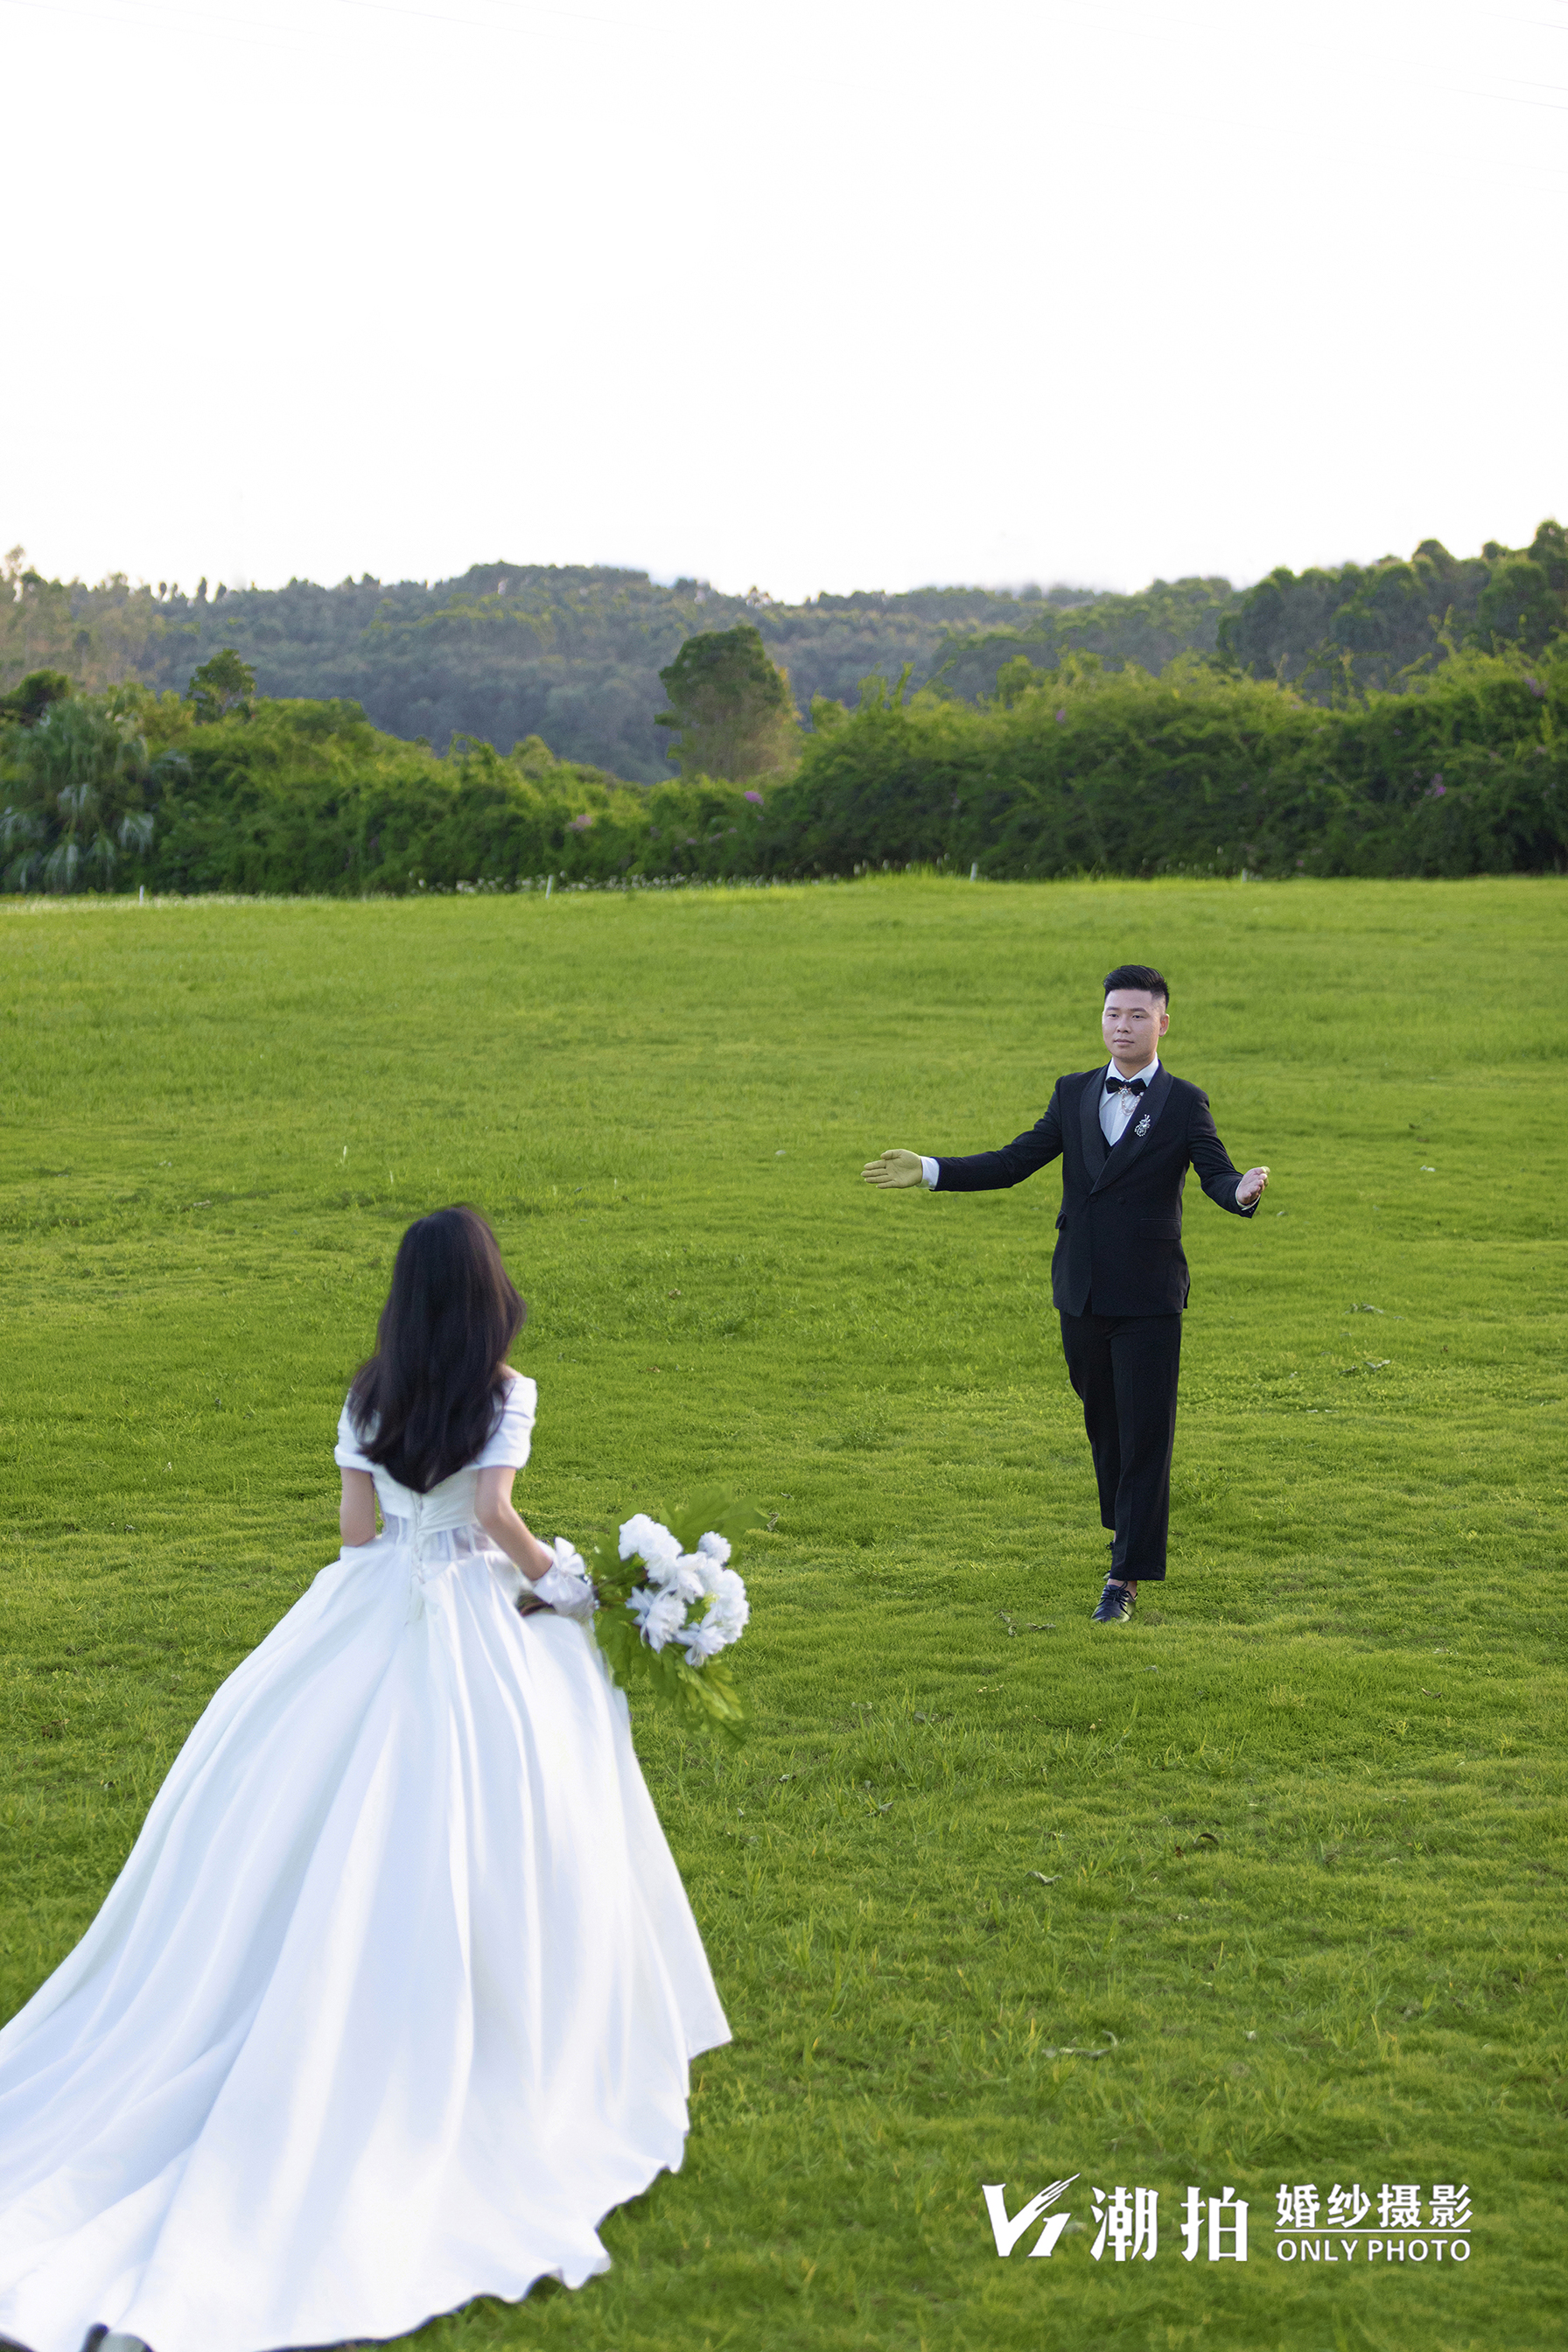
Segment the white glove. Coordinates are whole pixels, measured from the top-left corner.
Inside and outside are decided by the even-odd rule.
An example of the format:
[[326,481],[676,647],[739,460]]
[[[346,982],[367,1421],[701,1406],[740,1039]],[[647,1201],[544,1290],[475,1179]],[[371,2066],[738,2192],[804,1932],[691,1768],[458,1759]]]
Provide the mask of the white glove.
[[560,1614],[584,1623],[594,1614],[597,1599],[582,1558],[566,1538],[557,1538],[553,1541],[554,1564],[531,1583],[531,1594]]

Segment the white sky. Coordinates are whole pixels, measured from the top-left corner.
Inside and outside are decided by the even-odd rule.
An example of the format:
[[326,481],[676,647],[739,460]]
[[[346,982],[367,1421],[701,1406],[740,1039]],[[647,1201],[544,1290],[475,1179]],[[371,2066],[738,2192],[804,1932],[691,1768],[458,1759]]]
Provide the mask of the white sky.
[[0,395],[0,546],[20,541],[44,572],[181,580],[446,576],[479,561],[621,562],[784,595],[957,581],[1106,583],[1373,557],[1435,533],[1459,553],[1568,513],[1563,217],[1568,205],[1568,0],[0,0],[9,212]]

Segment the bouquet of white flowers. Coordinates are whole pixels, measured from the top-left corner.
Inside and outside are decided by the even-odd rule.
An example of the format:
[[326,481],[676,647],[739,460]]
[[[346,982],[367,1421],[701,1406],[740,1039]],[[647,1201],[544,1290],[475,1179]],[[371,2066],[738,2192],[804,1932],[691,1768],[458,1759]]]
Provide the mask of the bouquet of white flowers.
[[[747,1714],[730,1669],[719,1654],[738,1642],[751,1613],[744,1583],[731,1565],[732,1541],[762,1517],[754,1507],[728,1496],[701,1497],[667,1525],[640,1512],[621,1525],[617,1535],[590,1538],[572,1564],[590,1580],[595,1600],[593,1632],[615,1680],[630,1696],[638,1688],[676,1706],[723,1738],[738,1739]],[[543,1583],[570,1570],[557,1545],[559,1570],[550,1570]]]

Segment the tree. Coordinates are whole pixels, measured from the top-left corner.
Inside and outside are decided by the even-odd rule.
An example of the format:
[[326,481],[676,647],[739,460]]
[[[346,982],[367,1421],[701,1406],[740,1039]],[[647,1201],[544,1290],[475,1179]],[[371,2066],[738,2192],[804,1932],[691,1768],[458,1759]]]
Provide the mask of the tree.
[[153,759],[141,729],[145,690],[129,687],[101,698],[55,698],[36,722],[11,734],[6,745],[6,805],[0,812],[0,850],[11,853],[3,887],[25,890],[42,884],[50,890],[70,892],[89,882],[108,888],[123,857],[143,858],[150,851],[155,828],[154,808],[168,783],[186,770],[184,756],[169,751]]
[[186,698],[194,704],[197,723],[214,723],[236,711],[247,718],[250,714],[250,700],[255,689],[255,672],[230,646],[217,653],[195,671],[186,688]]
[[27,562],[24,548],[16,545],[0,560],[0,688],[38,669],[46,663],[78,673],[79,666],[75,658],[77,633],[72,621],[70,588],[63,583],[46,581]]
[[1511,556],[1493,567],[1490,580],[1477,606],[1477,635],[1489,650],[1513,639],[1529,654],[1538,654],[1564,624],[1563,602],[1553,593],[1546,569],[1527,557]]
[[756,626],[742,625],[730,630],[710,632],[687,639],[675,661],[658,673],[671,708],[657,715],[655,724],[678,731],[668,756],[686,778],[702,775],[738,781],[774,772],[792,765],[798,753],[800,730],[787,675],[771,661]]
[[49,668],[30,673],[9,693],[0,697],[0,721],[11,721],[26,728],[37,724],[53,703],[69,696],[72,690],[70,679],[63,673]]

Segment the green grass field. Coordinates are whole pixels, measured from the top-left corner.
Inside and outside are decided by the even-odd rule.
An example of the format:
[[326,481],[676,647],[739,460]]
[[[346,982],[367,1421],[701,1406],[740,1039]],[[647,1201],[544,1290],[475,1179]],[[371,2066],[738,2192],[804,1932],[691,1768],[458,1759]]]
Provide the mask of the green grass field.
[[[1561,2333],[1565,2014],[1563,1818],[1563,1023],[1556,1008],[1568,884],[984,887],[908,878],[785,891],[327,903],[9,906],[0,917],[5,984],[3,1984],[9,2014],[87,1926],[170,1759],[214,1687],[336,1551],[333,1425],[408,1219],[453,1198],[488,1212],[532,1309],[515,1360],[540,1381],[539,1438],[518,1499],[541,1532],[571,1532],[722,1480],[756,1495],[775,1521],[745,1555],[753,1626],[737,1656],[757,1721],[733,1762],[639,1721],[638,1738],[736,2032],[697,2069],[687,2166],[605,2225],[615,2269],[580,2293],[479,2305],[425,2332],[440,2352],[537,2346],[577,2352],[1038,2352],[1041,2347],[1311,2352],[1535,2352]],[[1099,1060],[1099,975],[1124,956],[1158,962],[1173,982],[1171,1066],[1203,1082],[1233,1158],[1275,1170],[1262,1215],[1245,1225],[1187,1193],[1192,1269],[1169,1580],[1125,1631],[1088,1624],[1104,1564],[1087,1450],[1049,1307],[1055,1171],[1007,1195],[873,1194],[857,1171],[883,1145],[964,1151],[1005,1139],[1039,1114],[1056,1074]],[[1475,2217],[1469,2264],[1276,2260],[1279,2183],[1468,2183]],[[996,2258],[980,2185],[1005,2181],[1008,2206],[1072,2173],[1074,2222],[1049,2262]],[[1162,2246],[1152,2264],[1090,2261],[1088,2190],[1158,2188]],[[1251,2201],[1250,2261],[1184,2261],[1176,2210],[1190,2183]]]

